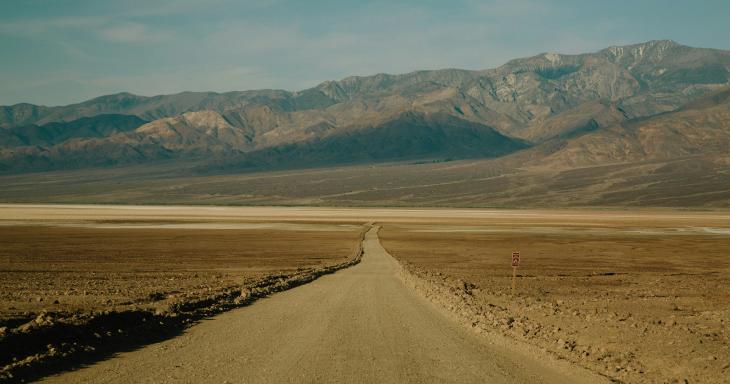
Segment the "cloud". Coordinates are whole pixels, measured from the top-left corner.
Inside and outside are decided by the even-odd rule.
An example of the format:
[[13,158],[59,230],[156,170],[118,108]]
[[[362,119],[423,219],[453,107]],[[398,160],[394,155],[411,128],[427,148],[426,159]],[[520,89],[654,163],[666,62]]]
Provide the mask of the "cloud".
[[112,42],[123,43],[158,43],[172,38],[173,34],[164,30],[155,30],[143,24],[137,23],[126,23],[95,29],[99,38]]
[[174,34],[170,31],[151,25],[138,22],[131,22],[117,21],[103,17],[57,17],[55,18],[41,18],[11,22],[3,22],[0,26],[0,33],[37,38],[43,38],[60,43],[65,40],[73,40],[66,35],[82,32],[86,35],[89,31],[96,38],[108,42],[137,44],[156,43],[171,39]]
[[89,28],[97,28],[102,22],[97,18],[71,17],[61,17],[59,18],[40,18],[17,21],[3,21],[0,25],[0,32],[8,34],[19,35],[39,35],[52,33],[64,30],[81,30]]
[[488,1],[468,0],[468,5],[475,11],[485,16],[490,16],[502,18],[509,17],[522,17],[545,16],[549,15],[553,9],[543,2],[532,0],[492,0]]
[[110,8],[106,10],[115,16],[132,17],[167,16],[193,14],[201,10],[212,9],[229,9],[233,8],[238,9],[253,10],[270,7],[275,5],[281,3],[281,0],[248,0],[244,1],[236,0],[207,0],[203,1],[197,0],[126,0],[117,4],[112,2]]

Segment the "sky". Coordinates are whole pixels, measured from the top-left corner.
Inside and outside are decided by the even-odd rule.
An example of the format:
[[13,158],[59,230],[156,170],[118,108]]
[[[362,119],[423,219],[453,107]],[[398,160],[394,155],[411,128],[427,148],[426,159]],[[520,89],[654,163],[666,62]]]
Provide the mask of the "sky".
[[0,106],[24,102],[47,105],[63,105],[122,91],[148,96],[189,91],[224,91],[268,88],[302,90],[326,80],[380,73],[403,73],[416,70],[446,68],[483,69],[496,67],[514,58],[530,56],[545,52],[572,53],[594,52],[606,47],[668,38],[689,46],[730,49],[730,0],[677,1],[671,0],[594,1],[590,0],[496,0],[405,1],[231,0],[0,0]]

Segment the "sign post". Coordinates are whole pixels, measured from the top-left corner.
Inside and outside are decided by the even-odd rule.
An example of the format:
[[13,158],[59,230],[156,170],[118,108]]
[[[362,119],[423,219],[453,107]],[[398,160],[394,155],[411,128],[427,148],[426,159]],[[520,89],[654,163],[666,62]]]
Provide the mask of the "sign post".
[[512,253],[512,260],[511,264],[513,269],[512,280],[512,289],[511,291],[513,296],[514,296],[516,289],[516,281],[517,269],[519,265],[520,259],[520,252],[516,251]]

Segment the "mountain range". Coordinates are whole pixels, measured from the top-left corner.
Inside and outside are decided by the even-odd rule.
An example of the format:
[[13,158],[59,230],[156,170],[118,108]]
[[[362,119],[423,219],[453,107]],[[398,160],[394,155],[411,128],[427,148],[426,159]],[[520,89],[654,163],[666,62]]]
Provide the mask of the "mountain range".
[[[77,104],[55,107],[22,104],[0,107],[0,172],[7,183],[34,176],[73,172],[78,181],[103,169],[127,175],[127,170],[172,168],[180,178],[230,177],[288,170],[367,169],[368,166],[400,168],[403,178],[428,177],[423,164],[440,164],[469,172],[448,175],[449,182],[464,181],[490,174],[494,182],[522,174],[526,181],[557,173],[578,174],[584,169],[614,169],[609,179],[575,188],[575,194],[601,190],[600,186],[617,185],[627,180],[616,178],[617,170],[632,170],[633,177],[647,164],[686,162],[672,173],[665,169],[662,178],[683,177],[689,162],[722,180],[722,165],[730,162],[730,51],[690,47],[666,40],[610,48],[579,55],[547,53],[515,60],[490,70],[443,69],[400,74],[350,77],[338,81],[328,81],[300,92],[273,90],[241,91],[239,93],[188,92],[150,97],[126,93],[107,95]],[[640,196],[606,199],[561,196],[560,204],[577,205],[630,204],[662,205],[671,200],[671,191],[664,191],[670,200],[648,201]],[[463,200],[428,199],[429,192],[415,192],[416,205],[515,205],[514,199],[481,198],[465,204]],[[708,183],[705,196],[716,196],[678,205],[726,206],[730,183]],[[225,203],[260,203],[266,187],[259,186],[255,193],[238,194],[239,198],[213,199]],[[324,203],[315,193],[303,200],[279,193],[281,199],[268,202]],[[382,189],[384,181],[373,178],[358,187]],[[0,197],[8,201],[19,200],[9,189],[0,188]],[[379,199],[347,201],[348,204],[374,203]],[[60,195],[52,190],[47,196],[52,200]],[[92,191],[84,195],[91,200],[97,195]],[[541,205],[524,198],[524,204]],[[380,200],[395,203],[392,196]]]

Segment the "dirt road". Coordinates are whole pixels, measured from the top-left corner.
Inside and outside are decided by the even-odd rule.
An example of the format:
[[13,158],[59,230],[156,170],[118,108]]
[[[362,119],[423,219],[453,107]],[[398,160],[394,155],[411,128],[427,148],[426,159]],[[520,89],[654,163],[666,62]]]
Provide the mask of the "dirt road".
[[159,383],[172,382],[263,383],[422,383],[439,382],[470,383],[587,383],[604,381],[579,369],[567,369],[491,345],[472,332],[453,321],[432,304],[405,286],[399,277],[399,265],[380,245],[376,230],[372,229],[365,237],[363,261],[356,266],[319,279],[312,283],[259,301],[248,307],[229,312],[197,325],[179,337],[130,352],[79,370],[47,378],[46,383]]

